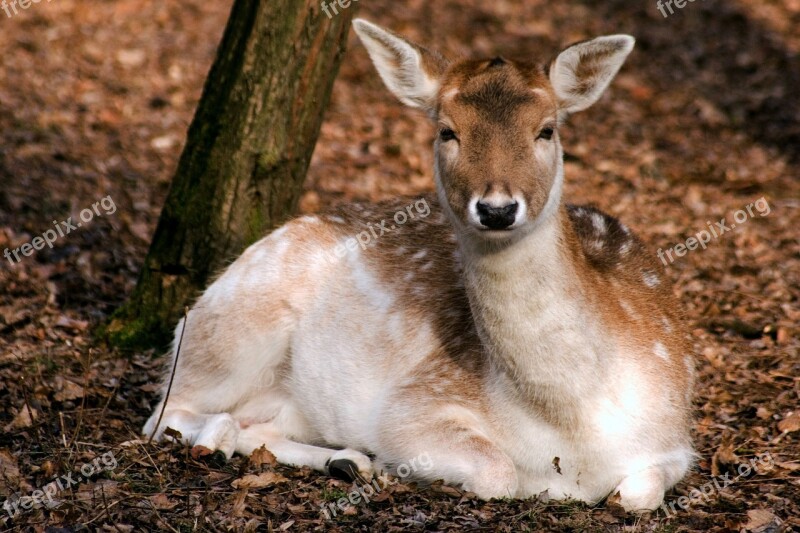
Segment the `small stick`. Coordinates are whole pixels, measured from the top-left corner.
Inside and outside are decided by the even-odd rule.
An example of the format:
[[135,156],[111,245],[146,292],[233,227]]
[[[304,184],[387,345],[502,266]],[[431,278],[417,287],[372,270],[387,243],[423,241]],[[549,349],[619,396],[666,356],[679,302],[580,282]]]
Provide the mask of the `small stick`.
[[[35,422],[34,412],[30,405],[27,387],[27,380],[25,374],[25,369],[23,361],[15,351],[11,351],[20,363],[22,367],[22,374],[20,380],[23,396],[25,408],[27,408],[29,417],[31,418],[31,425]],[[41,450],[42,445],[38,429],[34,427],[34,433],[38,444]]]
[[157,422],[148,440],[149,445],[152,441],[155,434],[160,425],[167,403],[171,390],[177,365],[179,355],[186,326],[188,319],[188,305],[184,309],[184,323],[183,323],[176,352],[168,386]]
[[77,440],[82,424],[86,403],[86,398],[88,394],[88,385],[89,375],[92,359],[92,349],[90,348],[88,352],[88,356],[86,359],[84,371],[84,393],[81,399],[81,403],[75,430],[69,442],[68,447],[71,448],[75,440]]
[[125,362],[125,366],[117,384],[108,398],[103,407],[99,417],[99,421],[96,425],[101,428],[108,408],[110,403],[115,396],[119,389],[121,385],[130,366],[130,360],[126,358]]
[[65,450],[68,449],[67,443],[65,435],[65,425],[64,421],[63,412],[59,410],[59,415],[60,423],[62,434],[62,439],[63,445]]

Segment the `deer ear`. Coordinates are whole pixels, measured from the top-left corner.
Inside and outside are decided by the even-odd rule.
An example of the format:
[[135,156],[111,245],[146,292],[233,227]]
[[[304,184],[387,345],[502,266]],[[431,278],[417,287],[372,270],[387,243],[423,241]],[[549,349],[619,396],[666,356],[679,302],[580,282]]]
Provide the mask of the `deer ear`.
[[630,35],[610,35],[575,44],[563,50],[551,64],[548,73],[551,84],[558,99],[560,116],[565,115],[586,109],[597,101],[615,76],[634,46],[636,40]]
[[354,29],[366,48],[378,72],[388,89],[402,102],[410,107],[422,109],[432,116],[435,112],[437,95],[440,83],[440,77],[446,68],[447,64],[443,57],[424,48],[414,44],[397,35],[363,19],[355,19],[353,23]]

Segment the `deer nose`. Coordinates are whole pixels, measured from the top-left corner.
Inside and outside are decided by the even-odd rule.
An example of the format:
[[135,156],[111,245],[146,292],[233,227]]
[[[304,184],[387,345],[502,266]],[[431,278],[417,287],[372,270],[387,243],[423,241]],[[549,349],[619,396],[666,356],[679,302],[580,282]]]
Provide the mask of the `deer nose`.
[[482,201],[477,201],[476,208],[479,218],[482,225],[492,230],[501,230],[506,229],[512,225],[515,221],[519,205],[515,200],[503,206],[497,207]]

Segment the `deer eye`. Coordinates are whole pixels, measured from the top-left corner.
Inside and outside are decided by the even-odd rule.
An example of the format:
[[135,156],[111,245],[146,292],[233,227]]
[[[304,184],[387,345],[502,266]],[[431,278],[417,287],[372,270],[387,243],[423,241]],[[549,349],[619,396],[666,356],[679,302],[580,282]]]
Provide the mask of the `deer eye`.
[[439,132],[439,137],[442,142],[446,142],[454,140],[457,140],[457,136],[453,130],[449,128],[442,128]]
[[537,138],[538,139],[551,140],[553,136],[555,131],[553,127],[551,126],[547,126],[541,130]]

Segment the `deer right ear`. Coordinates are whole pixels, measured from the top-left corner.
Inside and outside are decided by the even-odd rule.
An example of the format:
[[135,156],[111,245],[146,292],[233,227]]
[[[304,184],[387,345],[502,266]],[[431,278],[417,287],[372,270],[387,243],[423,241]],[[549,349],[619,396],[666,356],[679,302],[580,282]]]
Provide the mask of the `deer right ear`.
[[440,83],[440,78],[447,65],[443,57],[411,42],[363,19],[355,19],[353,23],[354,29],[366,48],[378,72],[388,89],[403,103],[414,108],[422,109],[432,116],[435,112],[437,95]]
[[634,46],[636,40],[628,35],[612,35],[600,37],[573,45],[562,51],[550,66],[548,74],[552,86],[557,96],[559,107],[559,117],[588,108],[598,100],[617,73]]

